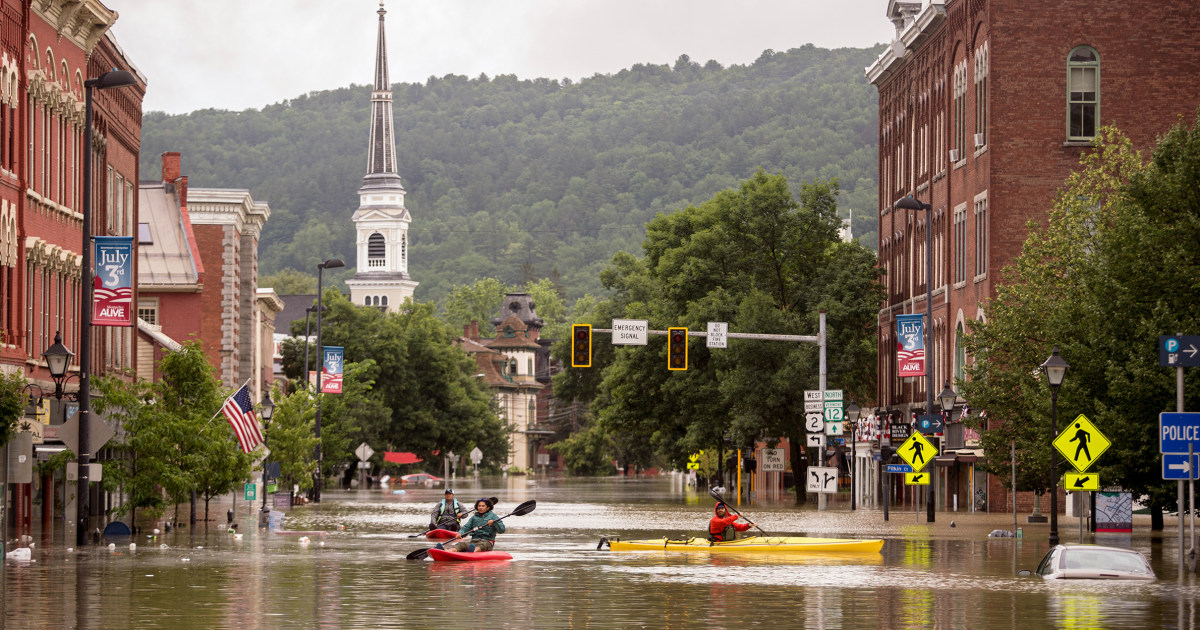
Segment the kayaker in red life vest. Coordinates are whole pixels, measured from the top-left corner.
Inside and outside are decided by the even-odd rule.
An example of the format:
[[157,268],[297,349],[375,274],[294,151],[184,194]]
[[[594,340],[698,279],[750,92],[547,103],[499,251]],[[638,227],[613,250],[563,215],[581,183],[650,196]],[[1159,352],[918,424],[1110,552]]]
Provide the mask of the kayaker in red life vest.
[[710,540],[715,542],[736,540],[738,532],[745,531],[754,526],[754,523],[737,523],[740,515],[728,513],[725,503],[717,502],[714,509],[715,516],[711,519],[709,524]]
[[462,527],[462,531],[467,532],[479,527],[479,529],[471,533],[469,541],[460,539],[444,544],[435,545],[436,548],[450,549],[462,552],[482,552],[491,551],[495,543],[495,535],[506,531],[505,524],[492,510],[492,504],[485,498],[481,498],[475,502],[475,511]]

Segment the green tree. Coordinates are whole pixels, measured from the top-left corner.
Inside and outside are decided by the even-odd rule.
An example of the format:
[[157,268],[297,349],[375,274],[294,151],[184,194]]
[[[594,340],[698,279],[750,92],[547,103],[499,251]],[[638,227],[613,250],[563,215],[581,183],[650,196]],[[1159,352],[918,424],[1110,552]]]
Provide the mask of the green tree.
[[314,275],[291,268],[284,268],[272,274],[260,276],[258,286],[265,288],[271,288],[279,295],[308,295],[317,293],[317,279]]
[[22,394],[22,390],[26,383],[23,375],[19,372],[5,372],[0,374],[0,446],[6,445],[15,433],[19,422],[25,412],[25,398]]
[[457,331],[474,321],[481,323],[481,335],[489,330],[488,324],[499,308],[510,288],[495,278],[482,278],[469,285],[456,285],[445,300],[443,319]]
[[390,420],[391,410],[385,406],[380,395],[373,390],[380,368],[375,361],[368,359],[361,362],[347,362],[344,367],[342,394],[322,394],[322,424],[321,439],[322,461],[322,476],[327,479],[353,465],[358,460],[353,450],[369,435],[369,427],[386,426]]
[[315,420],[316,402],[312,390],[300,389],[285,396],[277,390],[271,393],[277,407],[266,431],[267,444],[270,451],[269,462],[280,464],[280,479],[282,487],[290,490],[295,485],[304,490],[312,487],[317,466],[315,452],[318,441],[315,435]]

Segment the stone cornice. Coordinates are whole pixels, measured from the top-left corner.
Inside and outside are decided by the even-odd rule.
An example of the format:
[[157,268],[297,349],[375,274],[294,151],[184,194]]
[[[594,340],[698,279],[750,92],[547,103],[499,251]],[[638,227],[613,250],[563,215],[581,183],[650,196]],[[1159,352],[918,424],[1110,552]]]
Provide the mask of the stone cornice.
[[107,8],[98,0],[33,0],[31,9],[55,29],[60,40],[65,37],[69,39],[90,55],[94,46],[118,18],[118,13]]

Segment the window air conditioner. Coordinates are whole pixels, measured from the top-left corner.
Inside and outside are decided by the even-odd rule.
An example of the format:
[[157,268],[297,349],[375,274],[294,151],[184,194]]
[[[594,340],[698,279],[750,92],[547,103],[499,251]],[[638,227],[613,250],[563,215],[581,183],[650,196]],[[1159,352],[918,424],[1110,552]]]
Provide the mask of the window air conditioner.
[[959,160],[959,152],[956,148],[949,151],[949,159],[951,163],[957,163]]
[[975,133],[974,136],[974,144],[976,148],[984,146],[985,141],[983,133]]

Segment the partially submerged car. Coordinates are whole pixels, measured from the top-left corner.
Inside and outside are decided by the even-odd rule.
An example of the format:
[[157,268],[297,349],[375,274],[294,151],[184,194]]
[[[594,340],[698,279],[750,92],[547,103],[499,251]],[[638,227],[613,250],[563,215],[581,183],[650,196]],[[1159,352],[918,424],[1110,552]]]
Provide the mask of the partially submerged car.
[[[1076,544],[1068,545],[1060,544],[1050,549],[1033,573],[1047,579],[1102,579],[1155,580],[1156,576],[1145,556],[1136,550],[1105,546]],[[1020,571],[1020,575],[1030,575],[1030,571]]]

